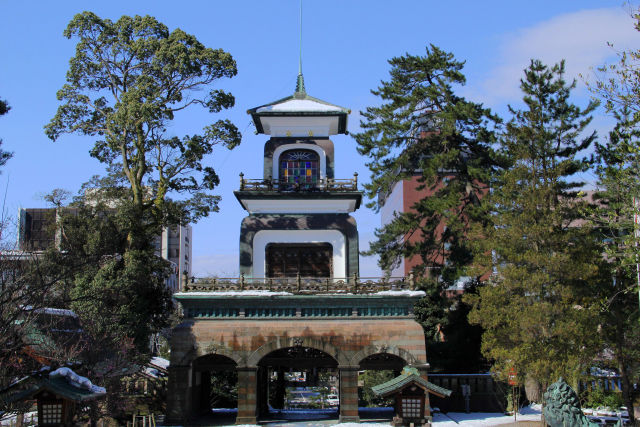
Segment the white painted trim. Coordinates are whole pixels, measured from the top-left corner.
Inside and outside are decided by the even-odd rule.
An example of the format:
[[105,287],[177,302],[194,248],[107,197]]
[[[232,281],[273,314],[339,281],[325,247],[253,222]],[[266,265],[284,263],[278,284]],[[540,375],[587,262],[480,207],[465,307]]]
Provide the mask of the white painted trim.
[[356,208],[356,197],[352,199],[257,199],[241,199],[242,206],[250,213],[269,213],[292,214],[338,213],[347,213],[354,212]]
[[270,243],[330,243],[333,248],[333,277],[347,277],[346,264],[346,238],[340,231],[336,230],[261,230],[254,235],[253,242],[253,257],[252,276],[258,278],[265,277],[266,267],[266,246]]
[[293,144],[288,144],[277,147],[273,154],[272,161],[272,171],[273,179],[276,180],[279,178],[279,158],[283,152],[290,150],[305,149],[314,151],[318,154],[320,162],[320,179],[326,179],[326,154],[322,148],[317,145],[302,143],[295,143]]
[[264,133],[276,137],[283,137],[287,136],[296,137],[307,137],[311,136],[324,137],[337,134],[339,126],[339,116],[262,116],[260,119]]

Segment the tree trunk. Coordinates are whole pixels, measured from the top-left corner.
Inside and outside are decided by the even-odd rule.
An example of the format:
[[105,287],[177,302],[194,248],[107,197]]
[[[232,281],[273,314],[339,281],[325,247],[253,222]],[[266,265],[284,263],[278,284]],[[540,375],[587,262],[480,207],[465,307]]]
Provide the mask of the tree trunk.
[[633,386],[629,373],[629,369],[627,365],[621,361],[619,361],[619,367],[621,387],[623,401],[627,408],[630,424],[635,426],[634,405],[633,407],[634,401],[632,394],[632,390]]

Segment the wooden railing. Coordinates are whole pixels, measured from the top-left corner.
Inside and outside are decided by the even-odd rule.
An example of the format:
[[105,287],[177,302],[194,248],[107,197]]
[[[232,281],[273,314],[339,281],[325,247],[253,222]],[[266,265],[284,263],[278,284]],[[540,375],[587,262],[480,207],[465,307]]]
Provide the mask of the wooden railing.
[[353,179],[337,179],[329,178],[321,179],[314,183],[296,182],[290,182],[284,179],[245,179],[243,173],[240,173],[240,191],[271,191],[282,192],[301,191],[312,192],[316,191],[327,192],[337,192],[358,191],[358,174],[354,173]]
[[400,291],[415,290],[415,283],[413,275],[405,277],[361,277],[355,276],[344,278],[331,278],[303,277],[299,276],[286,278],[246,278],[243,274],[238,278],[190,278],[185,275],[183,279],[182,288],[183,292],[213,292],[236,291],[262,291],[285,292],[293,294],[370,294],[382,291]]

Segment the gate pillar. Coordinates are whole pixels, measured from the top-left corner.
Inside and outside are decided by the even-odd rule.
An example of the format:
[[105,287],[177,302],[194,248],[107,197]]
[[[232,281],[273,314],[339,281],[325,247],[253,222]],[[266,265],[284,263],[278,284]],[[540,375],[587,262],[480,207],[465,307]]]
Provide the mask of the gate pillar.
[[257,375],[258,367],[237,367],[238,379],[238,383],[237,387],[238,397],[238,409],[236,421],[236,424],[256,424],[257,422],[258,409],[257,400],[257,386],[258,380]]
[[340,408],[339,421],[340,423],[353,422],[359,422],[358,407],[358,366],[338,366],[340,382]]
[[191,366],[178,366],[172,365],[168,367],[168,383],[167,406],[167,421],[178,424],[182,424],[187,420],[191,413],[192,409],[192,395],[191,370]]

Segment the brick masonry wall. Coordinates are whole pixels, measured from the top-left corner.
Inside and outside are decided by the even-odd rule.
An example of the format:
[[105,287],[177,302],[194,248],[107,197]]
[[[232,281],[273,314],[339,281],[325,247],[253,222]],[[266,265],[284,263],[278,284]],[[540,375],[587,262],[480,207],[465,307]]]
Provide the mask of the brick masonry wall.
[[325,352],[334,357],[339,364],[347,365],[358,364],[363,358],[375,353],[391,353],[402,357],[407,363],[418,364],[426,363],[425,344],[423,331],[420,325],[410,318],[376,319],[348,319],[296,320],[272,320],[268,319],[252,320],[203,320],[189,321],[174,330],[172,341],[172,364],[183,365],[200,356],[213,353],[226,356],[234,360],[238,366],[256,366],[262,357],[274,350],[299,345],[316,348]]
[[238,409],[237,424],[255,424],[259,412],[258,391],[258,364],[263,357],[278,349],[298,346],[314,348],[325,352],[336,360],[340,374],[341,421],[358,422],[357,399],[357,375],[360,361],[373,354],[386,353],[397,355],[411,365],[424,365],[426,361],[425,342],[422,327],[412,318],[376,318],[362,319],[349,317],[341,319],[289,319],[285,320],[265,319],[188,320],[174,329],[171,340],[170,395],[168,402],[168,419],[177,422],[187,420],[192,416],[193,406],[192,397],[194,390],[189,380],[195,360],[202,356],[214,354],[222,357],[230,363],[234,361],[238,372]]

